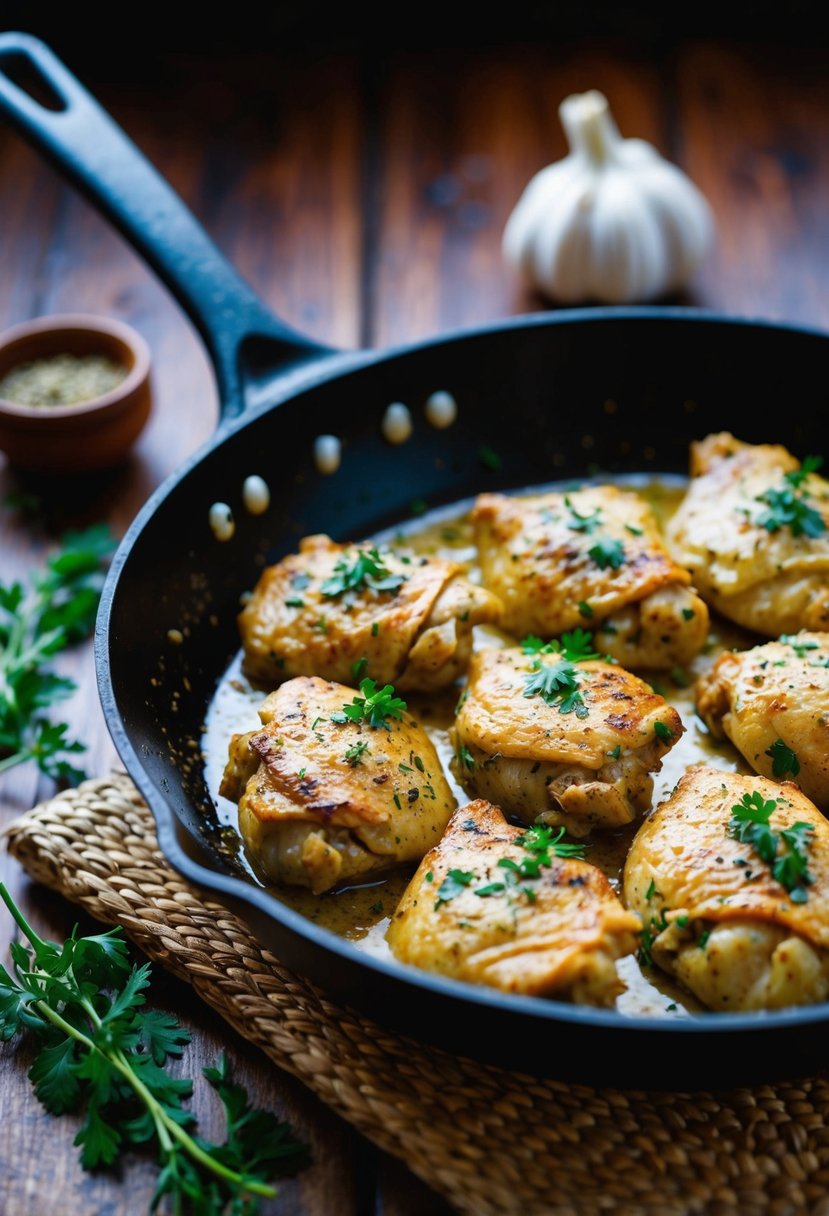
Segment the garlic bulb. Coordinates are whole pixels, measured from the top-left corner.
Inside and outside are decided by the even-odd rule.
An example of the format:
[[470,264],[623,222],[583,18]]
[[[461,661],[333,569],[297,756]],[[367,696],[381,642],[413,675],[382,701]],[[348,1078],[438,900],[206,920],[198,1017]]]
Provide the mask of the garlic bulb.
[[645,140],[621,138],[603,94],[592,91],[569,96],[558,109],[571,151],[565,159],[540,171],[530,182],[507,222],[503,240],[504,257],[533,285],[558,301],[571,303],[587,300],[618,303],[646,300],[682,286],[710,247],[714,220],[705,198],[681,170],[667,162]]

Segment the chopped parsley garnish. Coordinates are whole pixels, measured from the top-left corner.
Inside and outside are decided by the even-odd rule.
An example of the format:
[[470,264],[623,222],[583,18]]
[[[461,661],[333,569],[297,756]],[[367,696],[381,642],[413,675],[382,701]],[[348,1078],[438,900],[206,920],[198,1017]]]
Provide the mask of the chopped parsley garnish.
[[391,729],[387,719],[391,718],[400,719],[407,706],[406,701],[394,696],[394,687],[389,683],[379,690],[374,680],[367,678],[360,682],[360,696],[355,696],[351,704],[344,704],[341,713],[331,714],[331,720],[339,724],[349,721],[356,723],[365,722],[373,728]]
[[368,743],[361,740],[346,750],[343,757],[344,761],[352,767],[355,767],[363,762],[363,758],[368,751]]
[[808,897],[807,887],[812,884],[813,879],[808,869],[808,851],[814,829],[812,825],[799,821],[777,834],[770,825],[771,816],[777,808],[779,800],[765,801],[760,793],[744,794],[740,803],[732,807],[732,816],[728,826],[729,835],[752,846],[771,871],[772,875],[784,888],[794,903],[805,903]]
[[557,703],[560,714],[575,712],[577,718],[585,718],[589,711],[579,690],[578,673],[572,663],[563,660],[552,665],[536,660],[533,664],[530,672],[525,678],[524,697],[539,695],[549,706]]
[[461,745],[458,750],[457,754],[460,765],[466,769],[473,770],[475,767],[475,760],[468,748],[464,745]]
[[475,876],[473,872],[456,869],[450,869],[437,890],[437,897],[434,905],[435,911],[442,905],[452,900],[458,895],[474,880]]
[[304,608],[304,599],[297,597],[284,600],[285,606],[293,608]]
[[596,659],[601,656],[592,648],[593,634],[579,627],[562,635],[560,640],[555,639],[546,643],[534,635],[529,635],[521,642],[523,653],[528,655],[555,654],[568,662],[575,662]]
[[625,559],[624,547],[619,540],[608,538],[601,538],[588,550],[588,554],[601,569],[611,568],[615,570],[620,568]]
[[655,880],[652,878],[647,889],[645,898],[649,903],[654,895],[658,893],[655,884]]
[[[501,858],[496,865],[503,873],[503,878],[473,889],[476,895],[484,898],[510,891],[525,882],[540,877],[542,868],[552,866],[554,857],[583,859],[586,845],[575,843],[563,842],[564,826],[557,829],[536,825],[514,839],[514,843],[524,849],[530,855],[518,862],[510,858]],[[535,890],[525,886],[521,890],[530,902],[534,902],[537,897]]]
[[583,860],[586,846],[580,843],[563,842],[565,831],[564,827],[560,827],[556,830],[550,827],[535,825],[515,839],[516,843],[535,856],[539,863],[547,866],[551,865],[550,855],[564,858],[569,857]]
[[656,736],[665,742],[670,742],[674,737],[674,731],[665,723],[661,721],[657,721],[654,725],[654,732]]
[[796,656],[800,659],[805,658],[806,652],[819,649],[819,644],[813,640],[798,640],[798,635],[790,635],[784,634],[779,637],[779,642],[790,646],[795,652]]
[[601,508],[598,508],[589,515],[580,513],[573,505],[569,496],[565,496],[565,504],[571,517],[567,524],[571,530],[584,533],[591,536],[601,524]]
[[580,615],[586,618],[590,618],[594,615],[594,611],[590,604],[586,601],[580,601],[577,606]]
[[356,680],[361,679],[365,674],[368,664],[368,658],[365,655],[351,664],[351,671],[352,677]]
[[701,932],[697,944],[698,948],[705,951],[710,936],[711,930],[706,929]]
[[632,535],[640,538],[643,534],[643,529],[640,528],[631,524],[625,524],[625,529]]
[[683,608],[681,613],[684,620],[689,621],[695,617],[695,610],[688,608]]
[[478,459],[483,466],[491,471],[496,472],[500,470],[502,466],[502,459],[492,448],[487,445],[482,445],[478,450]]
[[375,545],[366,550],[357,550],[356,555],[350,561],[347,553],[334,566],[334,574],[323,582],[320,589],[323,596],[334,598],[348,592],[367,588],[377,593],[398,591],[405,580],[406,576],[392,573],[385,564],[386,558]]
[[789,774],[796,777],[800,771],[800,764],[796,753],[786,745],[782,739],[777,738],[764,754],[771,758],[773,775],[778,778],[782,778]]
[[370,906],[369,911],[373,914],[378,915],[382,913],[384,909],[384,905],[382,901],[378,900]]
[[647,966],[653,966],[652,948],[655,941],[664,930],[668,928],[668,923],[665,909],[662,909],[657,916],[651,918],[648,924],[644,925],[639,934],[640,940],[639,956],[642,963]]
[[607,756],[617,761],[620,757],[621,751],[621,745],[617,744],[614,748],[606,752]]
[[793,536],[817,537],[827,530],[822,514],[808,503],[809,496],[804,484],[808,476],[822,466],[822,458],[808,455],[799,469],[784,474],[782,486],[770,488],[756,498],[769,509],[758,517],[757,522],[769,532],[774,533],[785,527],[789,528]]

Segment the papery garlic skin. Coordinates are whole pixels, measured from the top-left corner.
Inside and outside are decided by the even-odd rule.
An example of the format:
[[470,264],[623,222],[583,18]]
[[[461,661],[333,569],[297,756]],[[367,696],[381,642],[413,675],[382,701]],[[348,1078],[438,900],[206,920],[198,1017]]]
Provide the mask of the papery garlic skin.
[[567,158],[542,170],[532,179],[507,222],[503,240],[503,256],[532,285],[559,302],[570,303],[593,300],[612,304],[648,300],[683,286],[712,245],[714,230],[713,215],[703,195],[686,175],[643,140],[621,138],[603,94],[593,91],[568,97],[558,109],[571,150]]

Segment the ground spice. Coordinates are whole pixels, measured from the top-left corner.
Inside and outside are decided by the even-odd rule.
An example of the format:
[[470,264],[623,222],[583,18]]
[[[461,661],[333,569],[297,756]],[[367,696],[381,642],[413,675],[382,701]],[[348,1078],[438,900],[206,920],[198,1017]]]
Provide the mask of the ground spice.
[[104,355],[92,354],[80,355],[58,354],[17,365],[0,377],[0,397],[15,404],[36,407],[62,406],[82,403],[110,392],[126,378],[128,368]]

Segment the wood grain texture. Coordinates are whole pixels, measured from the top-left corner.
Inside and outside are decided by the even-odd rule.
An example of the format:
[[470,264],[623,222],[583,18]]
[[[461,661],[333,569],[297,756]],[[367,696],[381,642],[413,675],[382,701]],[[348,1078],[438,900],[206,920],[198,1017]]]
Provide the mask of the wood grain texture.
[[[608,95],[623,133],[648,138],[690,172],[715,206],[720,236],[717,252],[702,268],[684,301],[731,311],[829,327],[829,300],[824,283],[829,241],[829,87],[818,54],[697,42],[656,53],[616,43],[518,47],[468,53],[458,49],[365,58],[341,53],[279,59],[263,53],[234,59],[169,56],[154,76],[96,91],[189,203],[219,244],[281,316],[317,338],[340,345],[393,343],[539,306],[502,267],[499,249],[503,223],[531,174],[564,152],[556,107],[568,92],[597,86]],[[126,245],[15,136],[0,128],[0,327],[46,312],[88,310],[125,319],[146,335],[153,353],[156,410],[131,459],[118,471],[79,482],[21,480],[0,464],[0,500],[12,489],[32,490],[43,502],[36,517],[0,510],[0,579],[13,578],[37,563],[65,528],[107,518],[122,533],[150,491],[210,434],[216,415],[216,395],[208,362],[189,322]],[[192,1075],[227,1045],[236,1073],[258,1102],[284,1113],[313,1142],[315,1165],[266,1209],[286,1216],[441,1215],[446,1209],[397,1163],[383,1159],[296,1083],[274,1071],[168,977],[157,976],[152,999],[179,1014],[195,1035],[183,1067]],[[129,1159],[119,1180],[82,1175],[72,1146],[72,1121],[44,1115],[25,1077],[26,1052],[4,1047],[0,1094],[0,1211],[5,1216],[40,1216],[60,1195],[62,1211],[128,1216],[145,1209],[155,1170],[141,1158]],[[97,703],[89,646],[60,661],[82,686],[65,710],[74,732],[88,742],[88,771],[104,772],[115,759]],[[3,853],[0,868],[37,928],[62,939],[75,919],[67,904],[25,883]],[[8,820],[51,790],[28,766],[7,774],[0,784],[0,818]],[[210,1128],[210,1104],[200,1096],[195,1107]]]

